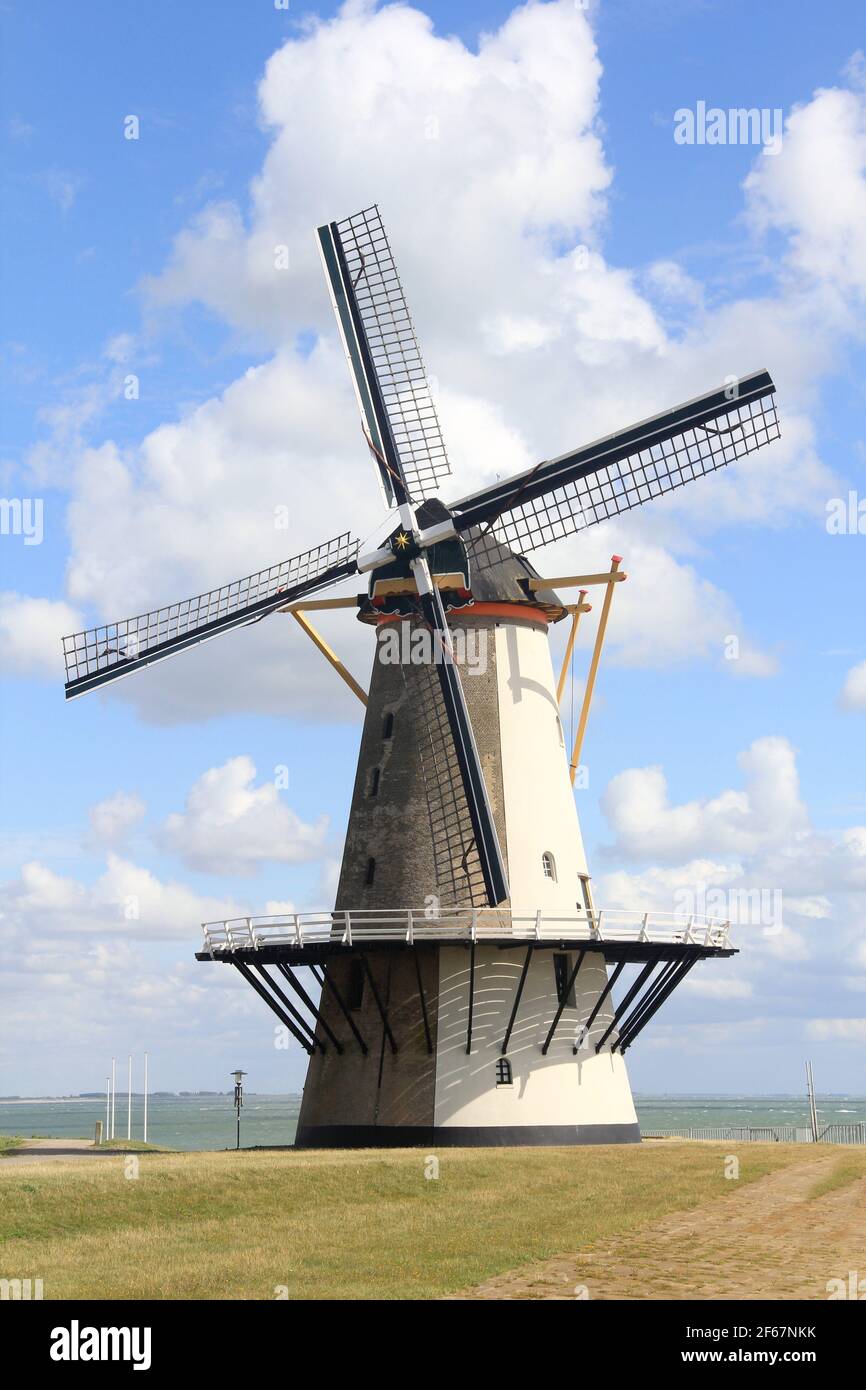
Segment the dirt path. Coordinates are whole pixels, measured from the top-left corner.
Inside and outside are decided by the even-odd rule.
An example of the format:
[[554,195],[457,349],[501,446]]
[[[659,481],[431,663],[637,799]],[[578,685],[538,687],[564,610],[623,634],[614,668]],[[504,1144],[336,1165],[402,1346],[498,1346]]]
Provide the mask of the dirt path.
[[853,1269],[866,1281],[866,1177],[851,1181],[822,1196],[810,1197],[816,1185],[835,1171],[839,1157],[794,1165],[755,1181],[730,1198],[720,1199],[684,1213],[671,1214],[655,1223],[576,1254],[560,1256],[497,1276],[463,1296],[471,1299],[564,1300],[587,1296],[594,1300],[735,1299],[826,1299],[828,1279],[847,1279]]
[[80,1158],[93,1158],[116,1157],[116,1153],[94,1149],[92,1139],[37,1139],[25,1141],[21,1146],[7,1151],[0,1162],[18,1163],[75,1157]]

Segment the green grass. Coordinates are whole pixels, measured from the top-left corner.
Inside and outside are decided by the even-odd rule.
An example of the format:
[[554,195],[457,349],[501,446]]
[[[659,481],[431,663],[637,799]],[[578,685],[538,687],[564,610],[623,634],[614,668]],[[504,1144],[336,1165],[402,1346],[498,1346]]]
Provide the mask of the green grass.
[[4,1136],[0,1135],[0,1155],[10,1151],[20,1146],[24,1141],[20,1136]]
[[2,1164],[0,1203],[0,1278],[26,1268],[44,1278],[45,1298],[273,1299],[282,1287],[290,1298],[431,1298],[469,1287],[522,1263],[578,1248],[709,1200],[732,1201],[740,1186],[792,1162],[808,1162],[816,1153],[805,1146],[743,1145],[739,1184],[724,1179],[725,1145],[684,1144],[562,1149],[445,1150],[439,1154],[440,1178],[426,1181],[422,1151],[280,1152],[141,1154],[137,1177],[129,1177],[129,1159],[54,1161],[17,1170]]
[[105,1140],[98,1145],[94,1144],[93,1147],[104,1152],[124,1153],[131,1152],[164,1153],[170,1153],[174,1151],[166,1147],[152,1144],[137,1140],[128,1140],[115,1138],[114,1140]]
[[830,1173],[816,1183],[809,1191],[809,1200],[813,1201],[821,1198],[866,1176],[866,1156],[861,1149],[843,1154]]

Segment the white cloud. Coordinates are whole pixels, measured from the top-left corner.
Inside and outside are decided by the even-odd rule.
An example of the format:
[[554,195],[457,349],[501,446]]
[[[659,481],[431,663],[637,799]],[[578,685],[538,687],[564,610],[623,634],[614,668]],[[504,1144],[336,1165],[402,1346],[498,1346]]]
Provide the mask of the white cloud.
[[704,998],[722,1000],[740,1000],[750,998],[754,992],[752,983],[745,979],[728,978],[708,973],[701,975],[692,974],[682,983],[686,993]]
[[8,591],[0,594],[0,644],[5,672],[25,677],[34,676],[63,679],[62,637],[80,629],[83,625],[80,613],[65,601],[29,597]]
[[114,845],[124,840],[129,830],[143,818],[146,812],[146,806],[141,797],[134,793],[120,791],[91,807],[89,814],[92,835],[99,844]]
[[21,931],[21,940],[36,949],[41,940],[104,936],[153,941],[181,938],[189,941],[200,922],[242,915],[242,910],[236,902],[198,894],[180,882],[161,882],[151,871],[110,853],[104,871],[91,885],[61,874],[36,860],[23,865],[18,879],[2,887],[0,903],[5,929]]
[[687,856],[718,853],[753,853],[760,845],[781,843],[806,827],[806,811],[800,799],[794,751],[788,741],[776,736],[756,740],[738,759],[746,784],[742,790],[727,790],[712,798],[672,806],[668,801],[666,779],[660,766],[627,770],[612,778],[602,798],[602,808],[617,836],[616,850],[628,857],[656,858],[673,863]]
[[780,230],[791,238],[786,262],[800,276],[839,289],[844,287],[863,293],[866,289],[866,103],[861,92],[820,88],[809,103],[794,108],[787,120],[781,152],[774,155],[763,154],[745,182],[751,220],[760,231]]
[[252,874],[265,862],[299,863],[320,858],[324,852],[328,823],[327,816],[312,824],[305,823],[286,804],[273,781],[254,787],[256,769],[251,759],[242,755],[204,773],[189,790],[185,812],[169,815],[159,836],[164,846],[179,855],[193,869],[219,874]]
[[840,702],[843,708],[853,711],[861,711],[866,710],[866,661],[854,666],[848,673],[840,697]]
[[827,1018],[808,1020],[806,1027],[806,1036],[816,1041],[837,1040],[859,1042],[866,1042],[866,1018]]
[[[455,468],[451,497],[629,423],[765,361],[775,372],[784,413],[783,440],[740,465],[579,539],[581,554],[623,552],[634,579],[618,597],[611,632],[611,655],[636,667],[707,660],[731,675],[772,676],[777,657],[759,646],[727,595],[699,574],[707,537],[720,526],[742,522],[780,527],[802,516],[820,517],[834,481],[818,453],[809,416],[821,377],[838,366],[848,334],[856,332],[845,298],[855,251],[818,278],[792,272],[800,248],[816,236],[803,178],[817,126],[838,136],[847,207],[833,236],[853,248],[861,187],[859,94],[822,92],[792,115],[784,149],[771,159],[760,155],[745,194],[756,234],[780,229],[790,254],[770,294],[705,308],[703,287],[667,258],[640,272],[607,264],[601,248],[612,173],[604,158],[599,119],[599,62],[587,13],[564,1],[520,8],[473,52],[456,39],[436,36],[429,18],[405,6],[346,5],[332,21],[312,20],[270,58],[258,91],[262,121],[272,140],[245,209],[226,201],[211,204],[178,233],[166,269],[147,285],[153,304],[202,303],[275,353],[216,397],[122,451],[111,439],[79,454],[70,514],[69,597],[106,620],[182,598],[300,551],[345,528],[366,537],[382,520],[314,246],[313,226],[379,199],[418,324]],[[358,715],[351,699],[312,649],[274,619],[121,683],[107,698],[130,700],[149,720],[195,719],[239,709],[344,719]],[[336,621],[337,646],[361,679],[370,659],[369,635],[344,616]],[[545,553],[545,562],[573,568],[576,541]],[[309,357],[292,346],[302,329],[320,335]],[[720,646],[732,633],[741,641],[738,661],[723,660]],[[274,507],[290,504],[290,530],[274,530]],[[290,269],[274,266],[277,245],[289,246]],[[673,335],[664,324],[672,303],[682,319]],[[128,351],[126,340],[114,340],[109,357]]]

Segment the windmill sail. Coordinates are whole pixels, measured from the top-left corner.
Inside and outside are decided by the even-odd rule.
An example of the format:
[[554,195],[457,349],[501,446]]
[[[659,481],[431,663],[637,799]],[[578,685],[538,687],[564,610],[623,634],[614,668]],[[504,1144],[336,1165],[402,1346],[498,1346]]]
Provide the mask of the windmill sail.
[[117,622],[102,625],[62,638],[66,670],[66,696],[67,700],[228,630],[258,620],[286,604],[355,573],[358,543],[347,532],[316,548],[254,574],[183,601]]
[[437,664],[441,697],[458,765],[489,905],[496,906],[507,899],[509,892],[505,865],[458,669],[452,658],[452,641],[438,590],[434,586],[429,593],[420,595],[420,606],[425,619],[440,643],[443,657]]
[[497,549],[484,543],[487,536],[524,553],[563,538],[669,492],[757,450],[780,436],[773,380],[765,370],[740,379],[735,388],[721,388],[556,459],[544,461],[527,472],[487,488],[452,505],[451,510],[459,534],[476,528],[470,545],[473,561],[481,567],[494,562]]
[[319,228],[317,233],[322,257],[361,412],[364,429],[376,461],[387,504],[394,500],[388,444],[396,452],[396,465],[410,494],[421,498],[436,490],[450,468],[416,335],[378,208],[374,206],[343,220]]
[[[361,410],[368,443],[376,461],[385,498],[412,514],[413,487],[421,493],[437,486],[440,477],[450,471],[411,320],[378,209],[374,207],[318,229],[320,249]],[[437,727],[445,726],[459,770],[489,904],[493,907],[508,897],[507,875],[458,670],[451,658],[451,638],[438,590],[432,581],[427,558],[419,554],[410,563],[418,589],[420,610],[439,645],[443,659],[437,662],[443,720],[436,718]]]

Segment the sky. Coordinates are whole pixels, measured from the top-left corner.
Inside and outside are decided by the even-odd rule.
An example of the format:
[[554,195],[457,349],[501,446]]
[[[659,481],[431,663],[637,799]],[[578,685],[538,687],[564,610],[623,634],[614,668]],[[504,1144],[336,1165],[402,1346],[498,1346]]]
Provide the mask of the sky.
[[[736,957],[694,970],[628,1054],[633,1087],[641,1092],[796,1092],[809,1056],[821,1091],[863,1091],[866,1036],[866,717],[864,331],[866,284],[866,37],[856,0],[801,7],[739,0],[600,0],[596,3],[292,6],[224,0],[126,5],[3,5],[0,493],[7,502],[0,539],[0,817],[0,1094],[54,1094],[99,1089],[111,1057],[147,1052],[156,1089],[224,1089],[238,1065],[255,1091],[300,1090],[306,1054],[275,1047],[273,1017],[233,970],[194,961],[203,920],[332,906],[360,733],[360,707],[290,620],[280,615],[65,705],[60,636],[200,592],[348,531],[374,541],[386,527],[315,252],[314,226],[378,202],[396,252],[452,459],[454,498],[764,366],[778,383],[780,443],[675,495],[543,552],[542,572],[596,571],[619,552],[630,579],[618,588],[584,752],[588,783],[576,793],[598,904],[665,911],[762,892],[772,920],[739,922]],[[767,139],[683,143],[683,112],[762,110]],[[342,612],[320,624],[360,681],[370,673],[370,633]],[[562,713],[568,733],[588,658],[587,623]]]

